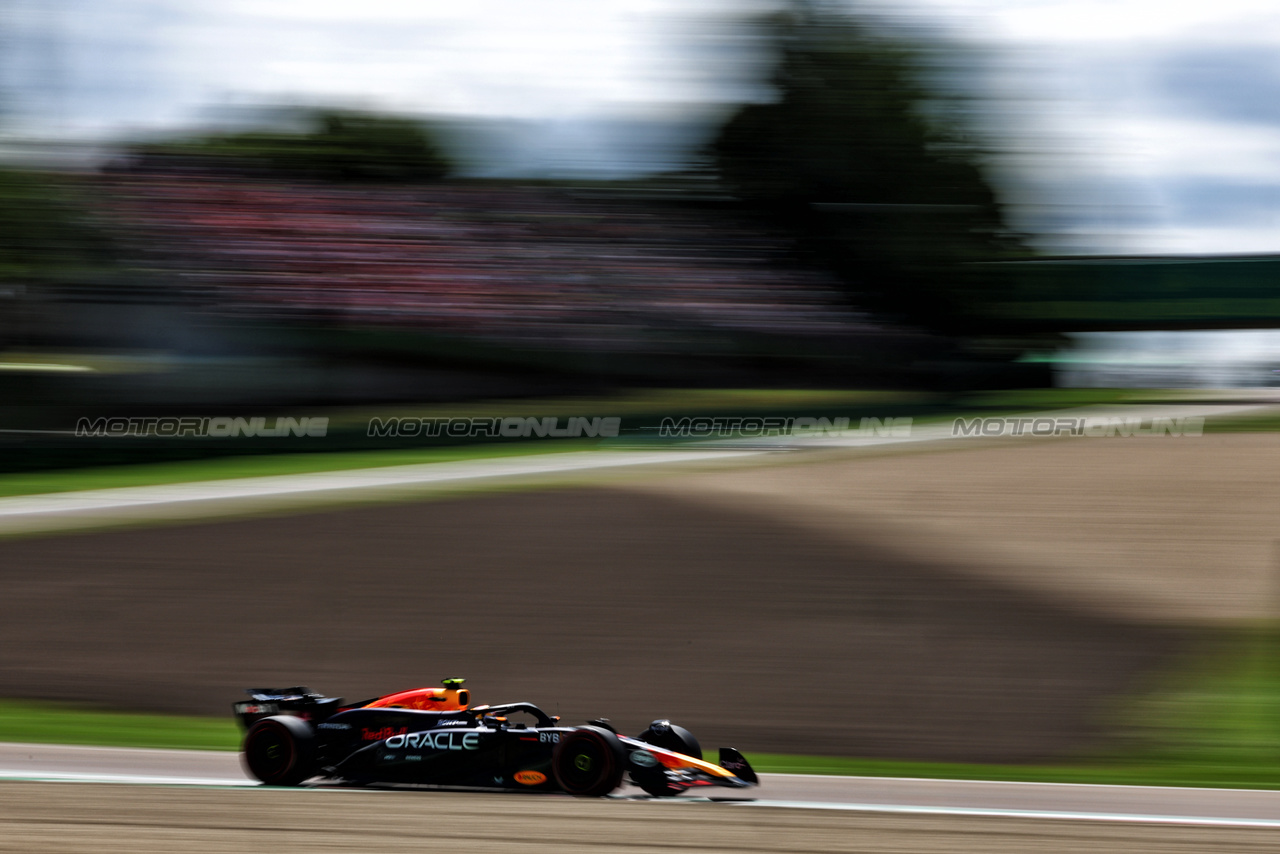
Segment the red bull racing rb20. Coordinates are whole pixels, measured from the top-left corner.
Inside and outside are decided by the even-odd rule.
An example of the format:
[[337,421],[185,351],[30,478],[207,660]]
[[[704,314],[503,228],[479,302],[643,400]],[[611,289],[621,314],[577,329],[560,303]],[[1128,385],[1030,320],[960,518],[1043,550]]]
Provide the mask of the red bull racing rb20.
[[604,718],[582,726],[564,726],[530,702],[472,706],[462,679],[450,679],[438,687],[412,689],[350,705],[300,687],[281,689],[249,689],[250,701],[235,703],[234,712],[245,730],[242,758],[248,772],[267,786],[296,786],[313,779],[356,786],[377,785],[562,792],[581,797],[601,797],[628,781],[656,798],[707,787],[749,788],[759,783],[748,761],[734,748],[720,748],[717,765],[703,760],[699,742],[686,729],[660,719],[634,737],[622,735]]

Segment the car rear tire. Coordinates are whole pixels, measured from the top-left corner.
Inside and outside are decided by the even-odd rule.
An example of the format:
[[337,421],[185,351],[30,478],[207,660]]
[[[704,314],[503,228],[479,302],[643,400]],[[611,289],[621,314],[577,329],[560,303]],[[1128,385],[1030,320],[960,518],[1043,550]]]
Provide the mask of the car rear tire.
[[556,781],[566,793],[579,797],[601,797],[615,790],[622,783],[626,750],[613,733],[601,727],[585,726],[563,736],[553,753],[552,768]]
[[269,786],[297,786],[315,774],[315,733],[308,723],[294,716],[281,715],[261,719],[251,727],[245,737],[242,754],[243,762],[250,775]]

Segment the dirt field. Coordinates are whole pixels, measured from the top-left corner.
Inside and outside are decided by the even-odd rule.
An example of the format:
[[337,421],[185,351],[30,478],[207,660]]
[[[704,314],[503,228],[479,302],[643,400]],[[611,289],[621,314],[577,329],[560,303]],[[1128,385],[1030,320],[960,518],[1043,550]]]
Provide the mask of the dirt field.
[[998,818],[918,816],[738,807],[719,804],[660,805],[623,801],[585,801],[551,797],[421,793],[213,790],[99,785],[0,783],[0,799],[8,808],[0,817],[0,851],[27,854],[155,854],[270,850],[419,852],[425,849],[552,854],[602,852],[685,854],[706,851],[762,852],[934,852],[992,854],[1033,851],[1150,854],[1173,852],[1262,852],[1275,850],[1275,830]]
[[1280,466],[1280,432],[1177,438],[1163,437],[1016,441],[928,453],[896,454],[871,458],[813,457],[809,463],[670,477],[636,485],[647,492],[765,514],[847,542],[851,550],[871,545],[966,577],[983,579],[1121,618],[1180,624],[1280,617]]
[[796,522],[793,505],[749,509],[718,507],[693,490],[677,497],[611,488],[578,488],[193,525],[0,542],[0,695],[97,701],[127,707],[221,715],[247,685],[306,684],[355,699],[452,675],[467,675],[480,701],[531,699],[575,722],[605,714],[628,732],[664,715],[693,728],[708,746],[732,744],[751,750],[998,761],[1049,757],[1086,744],[1099,711],[1177,648],[1178,633],[1102,615],[890,550],[877,530],[852,527],[836,536]]

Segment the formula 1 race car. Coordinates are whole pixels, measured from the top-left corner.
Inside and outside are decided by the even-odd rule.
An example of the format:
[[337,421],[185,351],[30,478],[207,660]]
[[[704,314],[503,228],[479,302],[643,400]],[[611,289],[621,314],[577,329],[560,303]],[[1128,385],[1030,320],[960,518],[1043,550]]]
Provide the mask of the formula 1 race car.
[[759,782],[747,760],[736,749],[720,748],[718,765],[703,761],[699,743],[687,730],[660,719],[634,738],[622,735],[604,718],[582,726],[566,726],[528,702],[472,706],[462,679],[449,679],[438,688],[417,688],[350,705],[301,688],[247,690],[252,700],[233,704],[236,716],[245,729],[242,758],[248,773],[268,786],[295,786],[315,777],[351,785],[400,785],[499,790],[558,791],[581,797],[599,797],[614,791],[625,778],[652,796],[673,796],[697,787],[749,788]]

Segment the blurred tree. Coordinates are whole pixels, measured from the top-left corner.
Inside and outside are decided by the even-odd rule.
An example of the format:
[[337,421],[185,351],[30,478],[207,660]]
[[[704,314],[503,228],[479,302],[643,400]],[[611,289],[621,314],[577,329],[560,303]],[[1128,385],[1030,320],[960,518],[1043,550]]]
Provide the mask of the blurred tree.
[[838,274],[859,306],[892,313],[935,330],[961,333],[984,325],[988,308],[1010,287],[1009,278],[968,263],[1026,254],[1005,224],[999,203],[980,166],[980,153],[963,132],[961,98],[930,91],[926,85],[927,55],[877,33],[852,19],[798,2],[789,13],[764,20],[765,34],[776,46],[779,58],[773,81],[779,97],[773,102],[745,106],[728,122],[710,148],[720,174],[735,195],[796,235],[802,250]]
[[347,110],[321,109],[304,113],[305,131],[259,131],[211,136],[201,139],[134,147],[133,154],[144,158],[169,155],[221,158],[252,163],[278,174],[334,181],[427,182],[441,179],[451,170],[451,164],[435,141],[428,127],[413,119]]
[[102,232],[91,223],[69,186],[41,173],[0,168],[0,279],[31,281],[53,279],[65,275],[108,266],[112,259],[111,244]]

